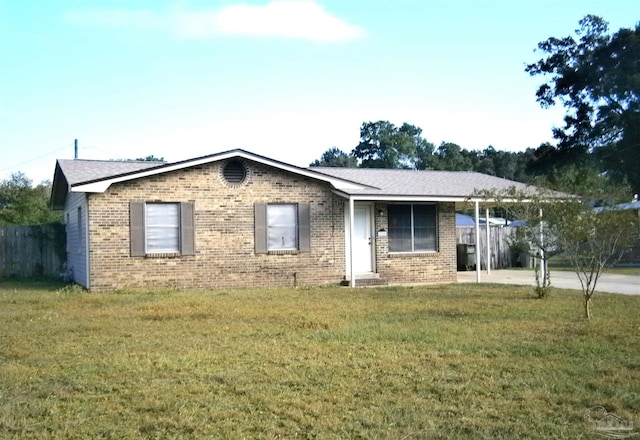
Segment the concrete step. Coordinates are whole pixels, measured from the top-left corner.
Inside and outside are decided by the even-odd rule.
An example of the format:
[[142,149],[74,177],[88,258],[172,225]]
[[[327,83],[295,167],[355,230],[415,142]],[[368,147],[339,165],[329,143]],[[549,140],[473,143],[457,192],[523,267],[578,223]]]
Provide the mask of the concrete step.
[[[387,280],[381,277],[376,272],[372,274],[368,274],[356,275],[356,284],[355,282],[356,287],[369,286],[377,286],[388,285]],[[341,286],[350,286],[350,279],[346,279],[341,282]]]

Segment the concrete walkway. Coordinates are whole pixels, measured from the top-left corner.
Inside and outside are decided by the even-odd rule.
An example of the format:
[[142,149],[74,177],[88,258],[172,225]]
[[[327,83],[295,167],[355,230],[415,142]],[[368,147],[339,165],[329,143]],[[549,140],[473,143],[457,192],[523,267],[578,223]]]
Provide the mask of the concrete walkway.
[[[632,295],[640,295],[640,276],[632,275],[622,275],[605,273],[600,276],[596,286],[596,292],[605,292]],[[517,270],[502,269],[498,270],[492,270],[488,276],[485,270],[481,272],[481,283],[488,283],[526,285],[535,286],[535,273],[531,270]],[[580,290],[582,289],[577,275],[574,272],[551,270],[551,286],[559,288],[576,289]],[[458,282],[465,283],[476,283],[476,271],[457,272]]]

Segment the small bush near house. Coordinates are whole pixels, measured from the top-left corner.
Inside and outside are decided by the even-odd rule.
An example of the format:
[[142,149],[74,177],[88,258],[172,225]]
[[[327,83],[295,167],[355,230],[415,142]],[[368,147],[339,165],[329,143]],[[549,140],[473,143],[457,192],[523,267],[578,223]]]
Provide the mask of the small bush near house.
[[262,290],[121,292],[99,295],[57,285],[0,282],[0,439],[85,439],[318,438],[327,439],[360,438],[448,439],[589,438],[591,426],[583,419],[588,408],[599,405],[640,427],[640,297],[596,295],[598,314],[590,323],[583,319],[578,308],[581,292],[557,289],[547,301],[533,301],[530,287],[457,285],[355,289],[339,288]]

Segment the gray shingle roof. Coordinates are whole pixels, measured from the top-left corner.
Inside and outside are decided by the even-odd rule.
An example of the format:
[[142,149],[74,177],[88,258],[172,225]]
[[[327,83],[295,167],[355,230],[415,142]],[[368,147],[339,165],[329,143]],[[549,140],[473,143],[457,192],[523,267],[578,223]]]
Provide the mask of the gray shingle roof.
[[110,161],[73,159],[75,160],[59,159],[58,163],[69,185],[73,185],[79,183],[92,181],[117,175],[125,174],[164,165],[162,162],[138,161]]
[[[475,172],[385,169],[312,167],[308,169],[300,168],[240,150],[233,150],[226,152],[170,164],[158,162],[132,161],[66,160],[59,160],[54,178],[52,200],[55,207],[63,206],[66,195],[72,186],[90,192],[103,191],[110,185],[112,180],[122,181],[131,178],[137,178],[150,173],[160,173],[204,163],[208,163],[237,155],[291,172],[303,174],[308,177],[328,182],[344,194],[373,200],[377,198],[390,200],[406,198],[463,200],[483,190],[493,190],[498,191],[513,188],[524,192],[531,187],[521,183]],[[101,182],[100,188],[87,189],[96,183]]]
[[501,190],[513,187],[519,190],[524,190],[531,187],[522,183],[476,172],[460,171],[449,171],[385,169],[313,167],[313,171],[375,187],[377,189],[366,189],[349,191],[354,195],[390,196],[445,197],[469,197],[477,190]]

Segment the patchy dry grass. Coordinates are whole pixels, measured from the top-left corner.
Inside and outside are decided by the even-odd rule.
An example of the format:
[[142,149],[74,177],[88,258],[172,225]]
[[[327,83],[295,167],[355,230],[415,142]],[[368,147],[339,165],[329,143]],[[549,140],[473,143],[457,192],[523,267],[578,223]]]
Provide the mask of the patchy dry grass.
[[583,418],[587,408],[599,404],[640,426],[640,297],[596,295],[593,322],[583,321],[579,292],[556,290],[549,300],[532,300],[530,287],[455,285],[405,288],[240,290],[195,292],[161,291],[92,294],[61,286],[0,282],[0,439],[60,439],[341,438],[447,439],[588,438],[589,427]]

